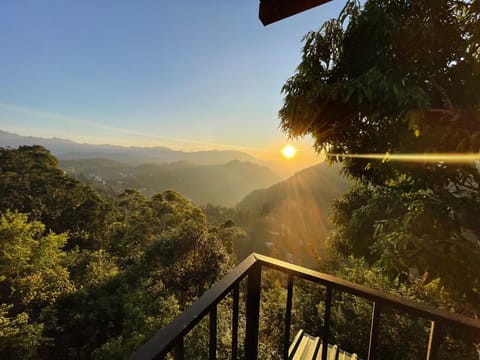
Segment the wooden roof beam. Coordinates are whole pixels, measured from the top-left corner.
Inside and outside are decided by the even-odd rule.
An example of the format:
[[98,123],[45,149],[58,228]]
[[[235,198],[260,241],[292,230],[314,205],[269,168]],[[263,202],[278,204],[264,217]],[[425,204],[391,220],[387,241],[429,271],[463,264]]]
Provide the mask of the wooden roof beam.
[[332,0],[260,0],[259,17],[263,25],[265,26],[288,17],[299,13],[312,8],[323,4]]

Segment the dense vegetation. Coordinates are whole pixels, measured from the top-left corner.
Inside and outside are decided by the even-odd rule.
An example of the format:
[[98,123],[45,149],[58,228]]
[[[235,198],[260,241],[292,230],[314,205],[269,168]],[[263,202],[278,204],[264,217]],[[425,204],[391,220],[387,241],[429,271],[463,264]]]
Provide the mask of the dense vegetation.
[[217,280],[232,264],[232,240],[234,224],[216,227],[208,226],[203,211],[174,191],[167,191],[147,199],[137,191],[125,190],[115,201],[107,200],[92,189],[67,175],[58,166],[57,161],[45,148],[34,146],[12,150],[0,149],[0,357],[8,359],[124,358]]
[[[356,181],[356,186],[335,203],[332,216],[334,231],[331,236],[331,263],[323,268],[348,276],[371,273],[371,278],[353,276],[355,280],[406,296],[405,289],[417,299],[474,317],[480,313],[480,188],[480,173],[477,164],[467,158],[461,162],[448,162],[441,155],[429,161],[414,156],[403,162],[391,161],[390,154],[480,154],[480,27],[480,1],[430,0],[373,0],[361,5],[359,1],[349,0],[338,18],[325,23],[318,32],[310,32],[305,36],[302,60],[295,73],[283,87],[285,98],[280,114],[282,127],[291,136],[313,135],[317,150],[325,151],[331,162],[342,162],[345,175]],[[420,355],[401,355],[385,349],[381,358],[420,358]],[[460,352],[459,358],[476,358],[470,343],[468,353]],[[424,297],[433,287],[443,295]],[[441,346],[453,347],[450,333]],[[370,154],[385,154],[376,161]],[[336,334],[351,334],[346,327]],[[353,273],[344,271],[353,265],[357,270]],[[419,332],[410,327],[409,333],[419,336]]]
[[[102,194],[64,172],[49,151],[39,146],[24,146],[17,149],[0,149],[0,302],[1,306],[0,338],[0,354],[7,359],[43,358],[48,359],[88,358],[105,359],[125,358],[144,341],[168,322],[224,274],[234,263],[254,250],[262,249],[265,223],[256,223],[287,202],[299,202],[320,192],[322,188],[312,184],[322,179],[325,189],[331,187],[337,176],[334,169],[313,168],[268,191],[258,198],[254,195],[247,199],[239,210],[207,205],[203,211],[174,191],[165,191],[148,199],[136,190],[127,189],[118,194],[109,190]],[[264,314],[262,325],[267,335],[272,331],[273,318],[278,318],[283,302],[276,296],[285,292],[274,275],[271,280],[266,276],[264,303],[269,310]],[[194,358],[203,359],[207,350],[208,326],[202,322],[187,340],[187,350]],[[229,299],[219,307],[219,328],[223,330],[219,350],[229,348]],[[262,353],[264,358],[278,358],[280,345],[263,336]],[[321,195],[315,206],[326,210],[333,199],[330,192],[324,199]],[[287,199],[280,196],[285,186],[290,188]],[[235,222],[245,226],[246,231],[238,227]],[[294,191],[299,182],[304,186]],[[242,312],[240,321],[246,321]]]

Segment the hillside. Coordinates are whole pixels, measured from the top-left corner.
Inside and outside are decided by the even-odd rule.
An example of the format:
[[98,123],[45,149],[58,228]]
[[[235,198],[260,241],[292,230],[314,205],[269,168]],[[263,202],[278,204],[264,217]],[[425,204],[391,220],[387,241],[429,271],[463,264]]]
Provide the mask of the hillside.
[[247,162],[235,160],[219,165],[198,165],[187,162],[179,162],[163,164],[144,164],[135,166],[108,159],[82,159],[78,160],[60,160],[60,166],[70,174],[89,183],[98,189],[109,190],[119,192],[126,188],[132,188],[140,191],[148,197],[169,189],[174,189],[199,205],[204,205],[208,203],[225,206],[233,206],[252,190],[268,186],[278,181],[277,177],[266,167]]
[[71,177],[58,167],[57,159],[45,148],[39,146],[25,147],[18,149],[0,149],[0,277],[1,281],[0,332],[0,360],[94,359],[124,359],[181,311],[229,270],[232,263],[232,253],[223,245],[232,242],[232,235],[223,228],[208,225],[201,210],[177,192],[167,190],[150,199],[135,191],[125,191],[117,197],[107,198],[98,193],[94,189]]
[[16,148],[23,145],[40,145],[50,150],[51,153],[59,159],[69,160],[76,159],[95,159],[102,158],[125,163],[132,165],[137,165],[145,163],[162,164],[168,162],[188,161],[193,163],[205,165],[219,164],[223,164],[233,160],[246,161],[260,164],[261,162],[254,157],[241,151],[229,150],[221,150],[199,151],[188,152],[173,150],[166,147],[130,147],[111,145],[80,144],[70,140],[55,138],[46,138],[26,136],[22,136],[0,130],[0,147],[5,147]]
[[349,188],[350,184],[347,180],[339,175],[339,167],[329,167],[325,162],[298,172],[293,176],[266,189],[257,190],[248,195],[238,204],[237,209],[241,212],[248,214],[248,231],[255,250],[269,253],[303,265],[311,265],[315,260],[317,256],[321,256],[324,249],[326,237],[329,230],[328,218],[332,201],[341,195]]

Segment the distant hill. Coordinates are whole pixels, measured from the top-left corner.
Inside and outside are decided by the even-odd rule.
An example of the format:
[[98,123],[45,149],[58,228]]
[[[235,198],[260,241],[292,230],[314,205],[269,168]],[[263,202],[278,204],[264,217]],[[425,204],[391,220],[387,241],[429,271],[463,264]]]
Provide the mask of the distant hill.
[[7,147],[16,148],[22,145],[41,145],[50,150],[57,158],[66,160],[79,159],[94,159],[103,158],[118,161],[132,165],[137,165],[145,163],[160,164],[169,162],[188,161],[197,164],[207,165],[218,164],[224,164],[233,160],[246,161],[262,164],[259,160],[252,156],[243,152],[232,150],[218,150],[186,152],[173,150],[166,147],[128,147],[112,145],[107,145],[81,144],[69,140],[57,138],[44,138],[38,137],[22,136],[0,130],[0,147]]
[[60,166],[70,174],[89,183],[98,189],[111,190],[118,192],[126,188],[134,188],[150,196],[168,189],[174,189],[200,206],[208,203],[225,206],[233,206],[247,194],[255,189],[268,186],[276,182],[278,178],[266,167],[247,162],[234,160],[225,164],[213,165],[198,165],[187,162],[178,162],[163,164],[144,164],[136,166],[127,164],[109,159],[79,159],[75,160],[60,160]]
[[268,252],[276,256],[304,265],[312,265],[318,255],[320,257],[325,247],[325,242],[327,234],[330,229],[328,221],[332,201],[341,196],[352,184],[340,175],[338,166],[329,167],[326,162],[303,170],[286,180],[278,183],[266,189],[257,190],[248,195],[238,204],[237,209],[242,212],[249,214],[249,232],[257,251]]

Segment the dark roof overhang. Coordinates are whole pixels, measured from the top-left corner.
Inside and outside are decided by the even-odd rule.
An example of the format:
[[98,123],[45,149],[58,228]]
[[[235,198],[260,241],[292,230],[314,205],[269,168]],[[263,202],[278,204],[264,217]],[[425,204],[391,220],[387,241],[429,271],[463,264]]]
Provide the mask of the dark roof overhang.
[[296,14],[325,3],[332,0],[260,0],[259,17],[263,25],[267,25],[285,18]]

